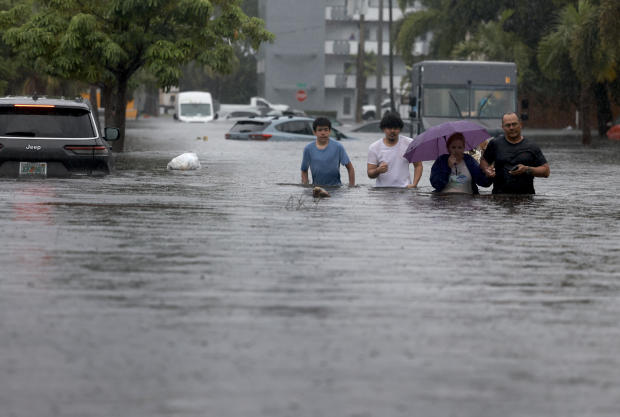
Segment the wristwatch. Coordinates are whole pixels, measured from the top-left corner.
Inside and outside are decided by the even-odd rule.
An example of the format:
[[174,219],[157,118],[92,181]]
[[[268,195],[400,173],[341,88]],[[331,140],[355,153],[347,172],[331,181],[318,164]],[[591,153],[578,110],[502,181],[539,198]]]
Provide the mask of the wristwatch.
[[532,167],[528,167],[526,171],[527,174],[531,176],[533,176],[533,171]]

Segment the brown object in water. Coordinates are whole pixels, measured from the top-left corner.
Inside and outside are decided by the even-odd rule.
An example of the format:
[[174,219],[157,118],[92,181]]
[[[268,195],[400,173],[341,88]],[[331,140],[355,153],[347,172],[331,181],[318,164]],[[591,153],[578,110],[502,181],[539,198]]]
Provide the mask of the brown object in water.
[[313,197],[315,198],[319,198],[330,197],[330,194],[324,189],[320,187],[316,186],[313,189]]

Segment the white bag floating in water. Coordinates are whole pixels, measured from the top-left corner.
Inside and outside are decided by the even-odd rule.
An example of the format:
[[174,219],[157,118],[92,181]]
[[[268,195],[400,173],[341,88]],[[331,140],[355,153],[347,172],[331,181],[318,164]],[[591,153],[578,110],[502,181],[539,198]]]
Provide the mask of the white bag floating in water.
[[196,154],[194,153],[184,153],[172,159],[167,165],[167,170],[194,170],[200,168],[200,163]]

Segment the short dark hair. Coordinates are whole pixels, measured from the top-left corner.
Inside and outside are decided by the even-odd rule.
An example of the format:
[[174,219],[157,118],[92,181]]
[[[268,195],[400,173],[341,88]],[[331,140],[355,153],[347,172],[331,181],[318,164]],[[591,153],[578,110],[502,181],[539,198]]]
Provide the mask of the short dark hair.
[[314,132],[315,131],[316,131],[319,126],[325,127],[325,126],[329,127],[330,131],[332,129],[332,125],[330,120],[328,118],[324,117],[317,117],[313,122],[312,127]]
[[503,125],[505,116],[514,114],[517,118],[520,123],[521,119],[519,115],[516,112],[512,111],[511,112],[507,112],[502,115],[501,120],[502,125]]
[[385,112],[385,114],[381,120],[380,125],[381,130],[388,128],[396,128],[401,129],[405,126],[399,114],[395,112],[390,112]]

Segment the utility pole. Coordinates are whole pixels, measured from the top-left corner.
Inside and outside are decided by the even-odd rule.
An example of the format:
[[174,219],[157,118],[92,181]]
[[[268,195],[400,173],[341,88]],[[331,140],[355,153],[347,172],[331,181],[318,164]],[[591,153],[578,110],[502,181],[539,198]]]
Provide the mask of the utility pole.
[[382,118],[382,81],[383,67],[382,63],[383,43],[383,0],[379,0],[378,30],[377,37],[378,47],[377,51],[376,72],[376,77],[375,114],[376,118]]
[[393,44],[392,37],[393,39],[392,28],[393,17],[392,8],[392,0],[389,0],[389,22],[388,26],[389,30],[389,71],[390,105],[391,112],[395,112],[394,92],[393,81]]
[[362,121],[362,109],[365,90],[365,84],[366,80],[364,72],[364,55],[365,33],[365,18],[363,10],[360,8],[359,21],[359,36],[357,58],[356,93],[356,104],[355,121],[358,123]]

